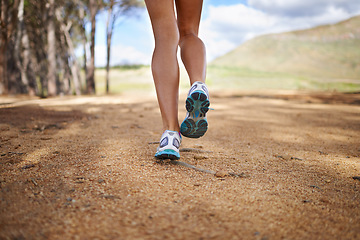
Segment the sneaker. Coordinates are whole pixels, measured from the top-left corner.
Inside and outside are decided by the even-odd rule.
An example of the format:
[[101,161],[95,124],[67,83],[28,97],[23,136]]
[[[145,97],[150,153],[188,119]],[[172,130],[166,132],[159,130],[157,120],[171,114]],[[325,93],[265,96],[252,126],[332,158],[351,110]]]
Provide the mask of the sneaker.
[[195,82],[191,87],[189,91],[188,96],[186,100],[186,109],[188,112],[185,118],[180,127],[180,131],[183,136],[191,138],[198,138],[204,135],[208,128],[208,123],[206,118],[206,114],[209,109],[210,103],[209,98],[209,94],[205,83],[199,82]]
[[179,132],[174,131],[166,130],[162,135],[160,142],[160,144],[155,155],[155,158],[160,159],[167,159],[176,160],[180,158],[179,150],[181,142],[181,137]]

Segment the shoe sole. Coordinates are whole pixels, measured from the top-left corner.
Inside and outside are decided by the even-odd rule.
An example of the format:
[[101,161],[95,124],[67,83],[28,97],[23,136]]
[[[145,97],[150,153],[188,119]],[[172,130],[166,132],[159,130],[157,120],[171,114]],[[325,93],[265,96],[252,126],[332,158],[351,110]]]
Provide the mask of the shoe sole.
[[204,135],[208,128],[208,122],[207,124],[206,114],[209,109],[210,103],[205,93],[201,91],[196,91],[186,98],[186,109],[189,114],[187,118],[182,122],[180,129],[181,134],[186,137],[193,138],[198,138]]
[[180,159],[180,154],[176,152],[173,150],[165,150],[155,154],[155,158],[156,158],[160,160],[170,159],[171,160],[176,160]]

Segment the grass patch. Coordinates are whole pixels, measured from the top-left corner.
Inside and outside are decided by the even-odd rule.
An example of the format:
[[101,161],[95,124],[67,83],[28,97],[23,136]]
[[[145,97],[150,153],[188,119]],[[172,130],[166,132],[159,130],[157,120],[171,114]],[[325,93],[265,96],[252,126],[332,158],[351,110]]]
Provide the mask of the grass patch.
[[286,73],[261,71],[238,67],[230,66],[222,66],[210,65],[208,68],[208,72],[207,76],[208,84],[215,88],[222,89],[256,90],[270,89],[289,90],[306,90],[327,91],[352,92],[356,92],[360,91],[360,81],[358,80],[330,79],[332,78],[322,79],[305,76]]
[[314,81],[310,81],[310,83],[312,87],[312,89],[323,91],[330,91],[347,92],[351,93],[352,92],[359,92],[360,90],[360,84],[355,83],[341,82],[324,82]]
[[290,74],[271,72],[257,71],[246,68],[214,66],[208,66],[208,83],[216,88],[225,89],[257,90],[258,89],[297,89],[306,88],[306,84],[304,84],[305,78],[298,76],[294,76]]
[[[360,92],[360,80],[348,79],[330,79],[332,78],[323,79],[306,76],[287,73],[262,71],[254,70],[247,68],[243,68],[232,66],[223,66],[209,65],[207,71],[207,84],[213,89],[253,90],[302,90],[350,92]],[[140,66],[142,67],[118,68],[112,68],[110,72],[110,94],[120,94],[128,91],[151,92],[155,92],[150,66]],[[105,94],[106,86],[105,77],[106,79],[106,73],[105,69],[97,69],[95,72],[96,86],[96,92],[100,95]],[[181,68],[180,91],[187,91],[189,87],[189,81],[185,70]]]
[[[121,70],[132,70],[137,69],[146,68],[150,67],[148,65],[136,64],[132,64],[130,65],[120,65],[112,66],[111,69],[114,70],[114,69]],[[99,67],[96,69],[102,70],[106,70],[106,67]]]
[[[150,67],[142,65],[135,65],[133,66],[124,66],[112,68],[110,70],[109,81],[109,85],[110,93],[115,94],[119,94],[128,91],[132,91],[136,90],[143,91],[152,91],[154,90]],[[96,93],[101,95],[106,93],[106,70],[103,68],[98,68],[95,72],[96,89]]]

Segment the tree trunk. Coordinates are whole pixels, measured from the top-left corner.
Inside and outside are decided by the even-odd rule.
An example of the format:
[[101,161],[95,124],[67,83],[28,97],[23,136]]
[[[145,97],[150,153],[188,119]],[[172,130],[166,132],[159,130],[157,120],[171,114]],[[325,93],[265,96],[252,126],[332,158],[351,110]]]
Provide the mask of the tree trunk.
[[110,0],[110,5],[108,11],[108,16],[106,24],[107,38],[107,53],[106,72],[106,94],[109,94],[109,79],[110,61],[111,45],[112,29],[113,31],[112,25],[113,27],[112,18],[112,14],[114,2],[114,0]]
[[[19,4],[19,0],[12,1],[12,7],[10,8],[11,1],[7,0],[1,0],[0,17],[0,94],[8,94],[8,76],[7,72],[8,68],[7,60],[8,60],[7,56],[7,52],[9,40],[12,35],[14,27],[16,27],[17,23],[17,13]],[[10,22],[8,20],[10,15]]]
[[[21,77],[21,82],[26,92],[31,96],[35,96],[36,92],[34,81],[31,77],[32,77],[31,71],[29,66],[30,64],[30,54],[29,39],[26,30],[24,26],[24,0],[20,0],[18,11],[18,23],[16,40],[15,44],[14,55],[17,67],[20,71]],[[20,52],[23,46],[23,53]],[[30,74],[30,76],[27,75]]]
[[87,72],[87,48],[86,50],[87,39],[85,25],[85,7],[83,3],[79,1],[76,1],[79,6],[79,16],[81,21],[80,22],[80,29],[82,37],[83,53],[83,57],[84,61],[83,63],[83,67],[85,75],[85,80],[80,82],[84,82],[86,83],[85,85],[87,86],[87,78],[86,80]]
[[57,94],[56,81],[56,48],[55,27],[55,22],[54,18],[55,8],[55,4],[54,0],[49,0],[48,16],[47,31],[47,37],[48,47],[47,51],[48,55],[48,85],[47,83],[48,91],[48,96],[54,96]]
[[40,64],[40,69],[39,73],[40,83],[42,87],[40,96],[43,98],[47,97],[46,96],[45,92],[47,84],[47,69],[48,65],[45,61],[41,61]]
[[74,86],[76,95],[81,95],[80,82],[80,80],[79,75],[80,77],[79,69],[76,57],[75,52],[74,46],[69,32],[71,28],[72,23],[70,21],[66,26],[65,24],[63,19],[62,19],[60,11],[57,11],[56,14],[57,19],[60,23],[61,25],[61,29],[65,37],[68,46],[69,54],[71,61],[71,67],[70,67],[73,79]]
[[26,72],[26,74],[28,81],[28,88],[27,90],[29,95],[31,96],[35,96],[38,92],[35,74],[33,70],[31,58],[30,43],[29,36],[28,36],[26,28],[24,28],[22,40],[22,43],[24,48],[23,59]]
[[61,48],[59,55],[60,55],[61,62],[62,76],[61,85],[61,89],[65,95],[67,95],[71,94],[71,92],[70,85],[71,87],[70,81],[71,77],[69,68],[68,63],[69,56],[68,54],[65,37],[63,34],[61,34],[59,40],[60,40]]
[[65,29],[64,32],[65,38],[66,38],[69,49],[69,54],[71,57],[72,62],[71,71],[73,77],[73,81],[76,95],[81,95],[80,80],[79,75],[79,69],[76,58],[74,47],[68,29]]
[[7,94],[8,92],[7,70],[7,58],[6,53],[8,37],[7,36],[7,29],[8,25],[7,24],[8,4],[8,0],[1,0],[1,16],[0,21],[1,19],[1,23],[0,30],[1,28],[0,45],[0,94]]
[[82,45],[83,43],[83,60],[84,58],[83,66],[85,78],[82,82],[83,84],[85,81],[85,86],[87,86],[87,76],[88,72],[87,63],[87,49],[86,44],[87,46],[87,39],[86,34],[85,23],[82,28],[83,36]]
[[110,61],[111,45],[111,40],[112,32],[111,32],[107,34],[107,55],[106,72],[106,93],[109,94],[109,88],[110,84],[109,80],[110,66]]
[[94,77],[95,67],[95,29],[96,21],[95,17],[97,12],[97,5],[96,0],[90,0],[90,8],[91,28],[91,42],[90,49],[91,55],[90,64],[88,68],[87,81],[87,91],[90,95],[95,93],[95,81]]
[[0,42],[0,95],[3,94],[7,94],[8,92],[7,70],[7,59],[6,52],[7,40],[6,38],[2,38]]

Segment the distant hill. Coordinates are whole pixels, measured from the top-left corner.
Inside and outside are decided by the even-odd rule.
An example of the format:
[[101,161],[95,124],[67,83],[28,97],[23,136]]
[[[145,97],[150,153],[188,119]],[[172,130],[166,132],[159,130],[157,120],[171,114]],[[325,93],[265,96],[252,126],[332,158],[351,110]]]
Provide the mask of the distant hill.
[[327,25],[316,27],[311,29],[275,34],[270,34],[257,37],[244,43],[234,50],[212,61],[209,65],[216,66],[237,67],[254,71],[282,73],[314,78],[329,79],[360,79],[360,15],[332,25]]

